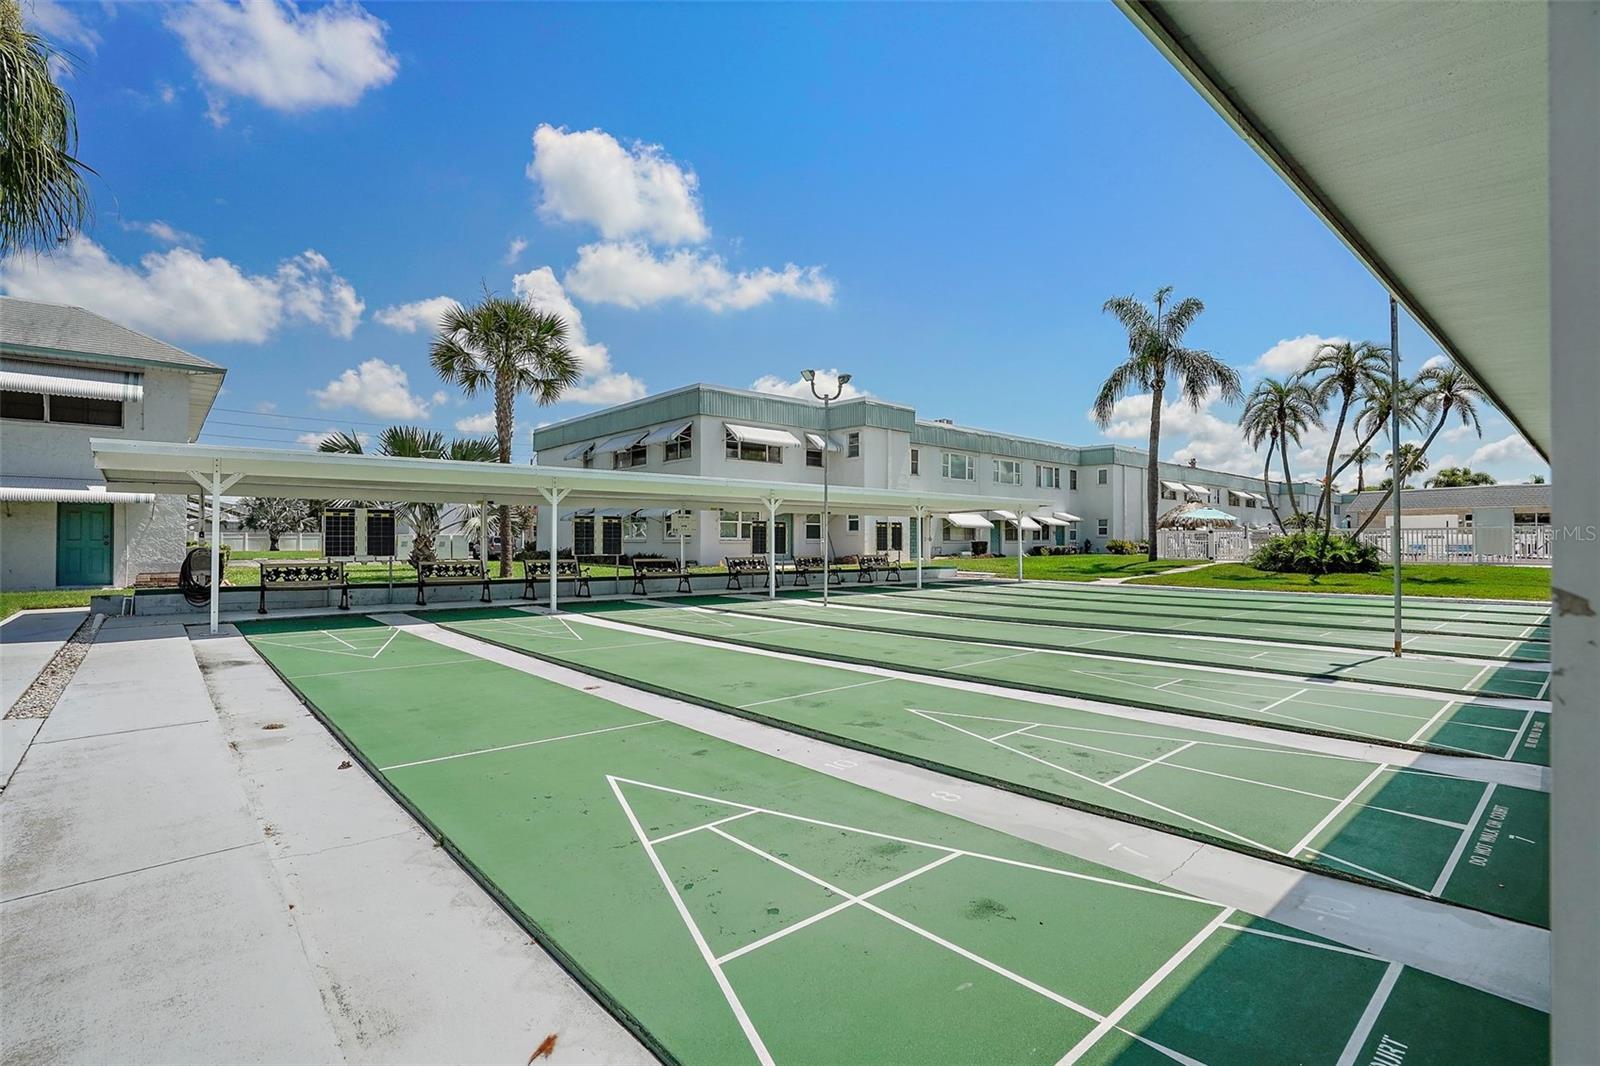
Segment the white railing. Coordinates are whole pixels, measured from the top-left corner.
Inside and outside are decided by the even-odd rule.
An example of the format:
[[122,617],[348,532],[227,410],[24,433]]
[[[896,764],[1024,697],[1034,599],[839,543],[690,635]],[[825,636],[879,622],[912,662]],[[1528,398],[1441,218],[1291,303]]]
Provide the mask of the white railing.
[[[1401,531],[1401,562],[1453,562],[1476,563],[1547,562],[1551,560],[1552,528],[1547,525],[1519,525],[1512,528],[1509,542],[1499,537],[1500,544],[1490,545],[1491,530],[1477,531],[1469,527],[1403,527]],[[1362,542],[1375,546],[1383,562],[1391,561],[1391,530],[1369,530],[1361,535]]]
[[1266,530],[1204,530],[1158,530],[1158,551],[1163,558],[1226,561],[1243,561],[1272,537],[1274,531]]

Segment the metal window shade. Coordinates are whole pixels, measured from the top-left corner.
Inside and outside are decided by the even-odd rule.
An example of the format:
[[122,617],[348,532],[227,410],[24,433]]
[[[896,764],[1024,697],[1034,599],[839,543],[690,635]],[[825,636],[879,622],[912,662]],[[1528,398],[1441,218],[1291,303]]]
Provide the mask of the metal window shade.
[[143,396],[142,375],[137,372],[37,363],[10,358],[0,358],[0,390],[43,393],[47,395],[115,401],[140,402]]
[[1075,523],[1081,521],[1080,517],[1067,512],[1054,512],[1055,517],[1063,520],[1068,523]]
[[724,423],[725,428],[738,442],[780,447],[787,446],[798,446],[800,442],[794,435],[784,430],[761,427],[754,427],[732,423]]
[[1007,521],[1017,521],[1017,514],[1009,510],[993,509],[991,513]]
[[641,442],[645,435],[645,431],[636,430],[609,438],[595,448],[595,454],[600,455],[613,453],[630,449]]
[[993,523],[979,514],[964,512],[948,513],[945,518],[950,524],[961,528],[972,529],[993,529]]
[[564,460],[572,460],[577,459],[593,449],[593,444],[586,442],[568,451],[564,456]]
[[645,435],[638,443],[646,446],[664,443],[675,438],[693,426],[693,422],[691,420],[678,423],[673,423],[656,428]]

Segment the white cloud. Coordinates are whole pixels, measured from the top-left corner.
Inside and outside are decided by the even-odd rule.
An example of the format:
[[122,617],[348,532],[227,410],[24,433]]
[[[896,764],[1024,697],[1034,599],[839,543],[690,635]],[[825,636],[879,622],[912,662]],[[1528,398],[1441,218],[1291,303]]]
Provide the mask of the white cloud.
[[340,0],[304,13],[290,0],[256,0],[238,5],[217,0],[198,0],[171,8],[165,24],[179,36],[211,103],[208,115],[218,126],[226,122],[225,103],[229,96],[248,98],[277,111],[298,112],[324,107],[353,105],[367,90],[387,84],[395,77],[399,63],[384,41],[388,26],[358,5]]
[[668,158],[661,146],[635,142],[630,149],[600,129],[573,132],[547,125],[540,125],[533,135],[533,156],[526,173],[542,187],[541,214],[550,219],[594,225],[608,240],[642,236],[667,244],[704,242],[710,235],[697,198],[698,178]]
[[1544,461],[1524,438],[1514,432],[1500,439],[1484,444],[1475,450],[1467,461],[1467,465],[1477,467],[1486,465],[1533,464],[1542,466]]
[[605,242],[579,247],[577,264],[565,274],[564,281],[574,294],[585,300],[637,308],[675,299],[715,311],[749,309],[780,295],[830,305],[834,294],[834,283],[817,267],[802,268],[789,263],[779,272],[766,267],[755,271],[733,273],[717,255],[682,249],[660,257],[640,242]]
[[163,82],[159,82],[157,86],[157,96],[161,103],[169,105],[176,101],[178,94],[178,90],[170,84]]
[[509,243],[503,261],[507,265],[515,265],[528,246],[528,241],[524,238],[519,236],[512,239]]
[[164,244],[185,247],[198,250],[204,242],[198,236],[178,228],[163,220],[128,220],[121,222],[122,228],[132,232],[141,232]]
[[1468,424],[1454,426],[1440,432],[1440,439],[1448,443],[1459,443],[1481,435],[1473,425]]
[[441,295],[408,303],[389,306],[376,311],[373,316],[374,320],[383,325],[405,333],[415,333],[419,330],[432,333],[438,329],[443,315],[458,302],[450,297]]
[[1293,338],[1280,340],[1260,355],[1251,366],[1252,370],[1260,373],[1285,375],[1298,373],[1324,345],[1345,343],[1346,338],[1338,336],[1327,337],[1309,333]]
[[[749,386],[753,391],[809,400],[814,399],[811,387],[803,378],[787,380],[777,375],[770,374],[761,376]],[[817,369],[817,391],[830,395],[836,391],[840,391],[840,398],[868,397],[872,394],[858,388],[853,382],[844,384],[842,391],[837,388],[838,369]]]
[[365,306],[347,281],[333,272],[326,258],[312,250],[282,261],[273,274],[252,276],[222,257],[205,258],[192,249],[180,247],[144,255],[136,267],[117,262],[96,242],[79,235],[51,256],[15,255],[0,262],[0,288],[16,297],[84,306],[127,326],[175,341],[214,341],[263,342],[287,324],[311,323],[348,339]]
[[[313,450],[317,449],[321,441],[338,433],[347,433],[351,431],[334,428],[330,428],[318,433],[303,433],[296,436],[295,443]],[[355,436],[365,449],[371,441],[371,435],[364,432],[356,432]]]
[[1422,363],[1418,371],[1425,370],[1437,367],[1443,367],[1451,365],[1451,360],[1441,353],[1434,355]]
[[270,401],[261,401],[255,405],[255,410],[259,413],[270,414],[276,411],[277,407],[276,402]]
[[564,397],[572,403],[613,404],[641,398],[647,390],[644,384],[632,375],[613,370],[608,349],[604,344],[591,342],[587,336],[581,313],[568,296],[550,268],[546,266],[514,276],[513,291],[543,311],[559,315],[567,327],[566,345],[580,363],[584,376],[578,387],[567,392]]
[[494,413],[490,411],[460,419],[454,422],[454,427],[457,432],[477,435],[495,432],[495,418]]
[[[1260,467],[1260,457],[1245,442],[1235,421],[1217,416],[1211,409],[1221,401],[1219,392],[1214,389],[1207,394],[1198,411],[1183,402],[1164,401],[1162,407],[1162,445],[1164,452],[1180,439],[1185,441],[1170,452],[1174,461],[1187,463],[1191,458],[1204,467],[1246,474],[1256,473]],[[1104,433],[1111,438],[1147,444],[1152,397],[1147,393],[1124,397],[1114,405],[1112,419]]]
[[430,404],[410,391],[408,376],[402,367],[374,358],[345,371],[321,389],[312,390],[311,394],[322,408],[350,407],[381,418],[414,419],[427,418]]
[[79,16],[82,7],[75,5],[71,7],[53,0],[23,0],[22,7],[26,23],[30,28],[60,44],[79,48],[91,55],[95,53],[101,41],[99,33],[85,24]]

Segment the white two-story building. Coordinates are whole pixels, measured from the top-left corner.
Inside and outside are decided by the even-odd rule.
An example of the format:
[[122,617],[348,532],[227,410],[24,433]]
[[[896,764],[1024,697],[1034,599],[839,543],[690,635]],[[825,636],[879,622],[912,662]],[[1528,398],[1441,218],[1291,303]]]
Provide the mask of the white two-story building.
[[0,589],[13,590],[79,586],[124,586],[140,573],[176,571],[184,554],[186,497],[107,492],[88,444],[93,436],[193,443],[222,385],[223,368],[81,308],[0,297]]
[[[1075,544],[1101,550],[1108,539],[1142,540],[1149,529],[1144,490],[1146,452],[1121,445],[1072,446],[918,418],[908,406],[863,397],[836,402],[826,411],[821,403],[699,383],[539,428],[532,435],[538,464],[575,466],[822,484],[824,452],[832,485],[1037,497],[1049,501],[1022,523],[1007,519],[1008,512],[984,513],[990,527],[962,525],[961,516],[937,518],[927,537],[930,555],[982,550],[1001,555],[1043,544]],[[755,511],[662,512],[616,508],[588,511],[580,508],[564,517],[558,543],[582,555],[677,554],[681,532],[687,555],[702,562],[768,550],[764,515]],[[1246,528],[1272,524],[1271,512],[1259,477],[1164,463],[1158,515],[1184,502],[1201,501],[1235,515]],[[878,550],[897,551],[909,559],[920,548],[915,518],[834,513],[829,538],[835,556]],[[820,513],[779,513],[771,543],[780,555],[822,554]],[[1313,505],[1317,489],[1307,482],[1293,486],[1304,509]],[[1282,484],[1272,483],[1282,511],[1290,511]],[[540,530],[539,545],[548,547],[548,531]]]

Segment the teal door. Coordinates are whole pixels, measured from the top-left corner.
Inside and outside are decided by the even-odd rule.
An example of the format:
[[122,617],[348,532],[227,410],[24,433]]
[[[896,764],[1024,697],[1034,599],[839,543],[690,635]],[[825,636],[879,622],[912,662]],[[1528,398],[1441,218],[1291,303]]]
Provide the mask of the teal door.
[[989,551],[991,555],[1000,555],[1002,551],[1002,531],[999,519],[995,521],[989,532]]
[[112,504],[79,504],[59,503],[57,507],[58,518],[56,583],[60,586],[108,586],[112,579],[112,551],[113,529]]

